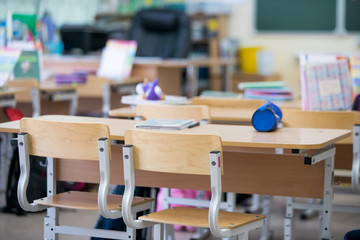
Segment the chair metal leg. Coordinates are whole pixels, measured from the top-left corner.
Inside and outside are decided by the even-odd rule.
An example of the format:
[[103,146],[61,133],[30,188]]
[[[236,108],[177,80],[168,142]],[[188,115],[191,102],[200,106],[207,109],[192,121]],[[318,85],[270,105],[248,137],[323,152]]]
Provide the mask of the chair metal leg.
[[111,101],[111,87],[108,83],[104,83],[106,84],[103,84],[103,90],[102,88],[103,93],[102,100],[103,101],[102,106],[102,112],[104,117],[107,117],[109,113],[111,106],[110,107]]
[[[313,218],[314,217],[318,214],[318,211],[313,209],[308,209],[302,213],[300,217],[300,218],[304,220]],[[319,203],[317,199],[309,198],[311,199],[307,199],[307,202],[311,204],[317,204]]]
[[269,227],[270,215],[270,206],[272,198],[272,196],[268,195],[264,195],[263,198],[262,206],[263,212],[262,210],[262,215],[266,216],[265,222],[263,228],[262,226],[261,240],[265,240],[269,239],[271,234],[270,233]]
[[128,238],[126,239],[131,240],[135,240],[136,238],[136,229],[131,228],[127,227],[126,228],[126,232],[128,236]]
[[207,238],[210,234],[210,230],[206,228],[196,228],[196,232],[195,233],[191,238],[191,240],[202,240]]
[[226,195],[226,200],[227,206],[226,211],[233,211],[231,212],[235,211],[236,205],[236,194],[234,193],[229,192],[225,193]]
[[[170,240],[174,240],[174,230],[173,225],[166,224],[164,228],[164,233],[165,239]],[[168,209],[170,208],[170,204],[168,198],[169,200],[170,194],[170,189],[168,188],[164,188],[162,189],[163,193],[163,209]]]
[[52,208],[48,208],[47,211],[47,216],[44,217],[44,240],[56,240],[58,239],[58,235],[55,230],[59,223],[58,218],[58,210],[54,207]]
[[164,238],[164,224],[155,224],[153,228],[154,228],[154,240],[163,240]]
[[248,240],[248,232],[243,232],[245,233],[242,233],[237,236],[237,240]]
[[261,195],[257,194],[253,194],[252,197],[251,202],[251,206],[248,210],[247,208],[247,212],[252,213],[253,213],[257,212],[261,210]]
[[[56,228],[59,224],[59,215],[57,207],[47,208],[47,215],[44,219],[44,240],[56,240],[58,239],[58,235],[56,232]],[[47,195],[48,197],[52,196],[57,193],[56,186],[56,174],[55,165],[56,167],[55,159],[47,157]]]
[[167,224],[163,227],[164,229],[164,235],[166,240],[172,240],[176,239],[174,237],[174,226],[169,224]]

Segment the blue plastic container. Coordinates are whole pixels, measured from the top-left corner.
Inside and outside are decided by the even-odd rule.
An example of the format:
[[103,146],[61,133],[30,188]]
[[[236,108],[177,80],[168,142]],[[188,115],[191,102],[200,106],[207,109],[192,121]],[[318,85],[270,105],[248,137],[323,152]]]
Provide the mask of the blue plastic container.
[[282,115],[281,109],[277,106],[271,102],[269,101],[263,105],[258,108],[255,112],[252,117],[252,124],[254,128],[258,131],[263,132],[268,132],[273,131],[277,129],[281,123]]

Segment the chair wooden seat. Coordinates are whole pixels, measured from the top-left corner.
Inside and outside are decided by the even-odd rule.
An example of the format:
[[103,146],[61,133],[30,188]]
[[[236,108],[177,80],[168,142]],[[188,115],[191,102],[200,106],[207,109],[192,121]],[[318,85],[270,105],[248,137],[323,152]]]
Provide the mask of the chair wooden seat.
[[[93,210],[99,210],[97,198],[98,194],[95,192],[90,192],[68,191],[70,192],[65,192],[49,197],[42,198],[34,201],[36,204],[52,207],[58,207],[74,209]],[[111,210],[121,210],[122,195],[116,195],[108,194],[108,208]],[[135,197],[133,201],[132,206],[136,206],[145,203],[154,201],[151,198]]]
[[[183,207],[178,207],[174,208],[168,209],[161,211],[155,212],[138,218],[145,221],[169,224],[190,226],[194,227],[209,228],[208,209],[193,208]],[[245,225],[257,221],[265,220],[265,216],[254,214],[248,214],[235,212],[219,211],[219,225],[221,229],[231,229]]]

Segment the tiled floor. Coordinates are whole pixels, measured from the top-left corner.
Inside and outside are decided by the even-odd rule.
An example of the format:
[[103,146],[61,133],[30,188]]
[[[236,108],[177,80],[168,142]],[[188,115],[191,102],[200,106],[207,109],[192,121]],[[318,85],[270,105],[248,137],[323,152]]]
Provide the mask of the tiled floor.
[[[19,217],[13,214],[8,214],[0,213],[0,240],[17,240],[30,239],[28,240],[42,239],[43,218],[45,214],[44,212],[40,213],[34,213]],[[340,213],[333,213],[332,230],[335,240],[343,239],[344,234],[349,230],[353,229],[360,228],[360,214]],[[99,215],[97,212],[61,210],[60,215],[60,222],[71,224],[75,224],[79,226],[89,227],[94,226]],[[271,218],[270,225],[274,240],[279,240],[283,238],[283,219],[285,210],[284,207],[285,199],[282,197],[274,197],[272,204]],[[305,221],[299,220],[299,212],[297,212],[297,216],[295,219],[295,235],[297,240],[312,240],[317,239],[318,222],[317,218]],[[360,197],[355,198],[348,196],[336,199],[336,202],[348,202],[355,203],[360,206]],[[179,240],[191,239],[192,233],[184,232],[176,232],[175,238]],[[87,237],[82,237],[65,235],[61,235],[58,239],[63,240],[88,239]],[[256,230],[250,233],[250,240],[259,239],[260,231]],[[4,205],[4,194],[0,194],[0,206]],[[213,237],[208,237],[207,240],[213,240]]]

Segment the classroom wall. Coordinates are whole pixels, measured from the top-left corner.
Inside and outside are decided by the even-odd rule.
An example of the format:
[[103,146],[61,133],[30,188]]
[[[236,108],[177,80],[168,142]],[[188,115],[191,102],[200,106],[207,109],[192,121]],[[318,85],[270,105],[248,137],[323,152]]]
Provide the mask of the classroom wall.
[[0,21],[6,19],[7,13],[9,11],[16,13],[20,13],[35,14],[38,8],[40,17],[45,10],[49,11],[55,22],[58,26],[64,23],[92,23],[100,5],[100,0],[0,0]]
[[288,82],[290,87],[294,90],[296,95],[299,97],[300,89],[298,61],[296,57],[297,53],[301,51],[322,52],[340,52],[359,51],[360,47],[358,43],[360,36],[354,34],[341,36],[330,34],[257,34],[254,29],[254,0],[246,0],[234,6],[230,17],[229,32],[230,37],[238,39],[240,46],[263,46],[274,53],[274,71],[280,73],[282,77],[282,79]]

